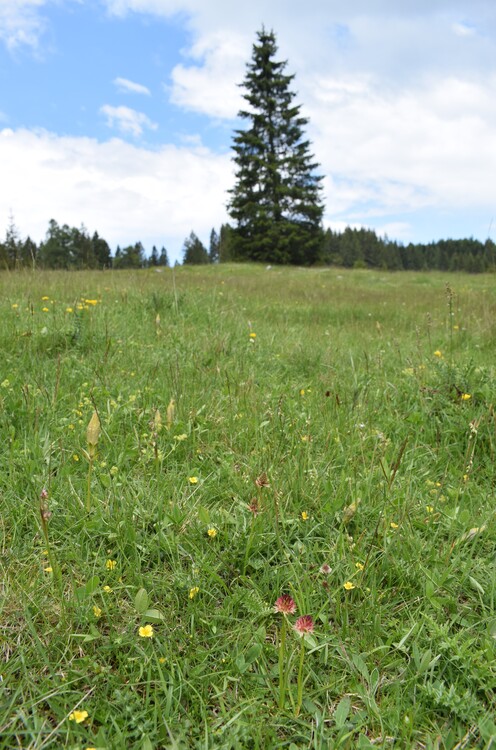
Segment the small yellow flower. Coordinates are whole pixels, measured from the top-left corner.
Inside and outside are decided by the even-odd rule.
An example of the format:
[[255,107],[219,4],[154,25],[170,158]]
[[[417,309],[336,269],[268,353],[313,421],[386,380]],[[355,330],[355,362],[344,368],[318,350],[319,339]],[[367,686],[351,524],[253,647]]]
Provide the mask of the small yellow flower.
[[174,440],[179,441],[183,441],[187,439],[188,435],[184,433],[182,434],[181,434],[174,436]]
[[74,721],[78,724],[82,723],[84,721],[88,718],[89,714],[86,710],[78,711],[80,710],[74,710],[69,716],[69,720]]
[[96,605],[94,605],[93,608],[93,613],[94,615],[97,619],[101,617],[102,613],[102,610]]
[[53,568],[50,566],[48,566],[44,568],[44,572],[48,573],[52,573],[53,572]]
[[459,330],[459,325],[456,324],[453,326],[453,330]]
[[103,588],[103,591],[106,593],[112,593],[112,591],[113,591],[111,587],[107,585],[106,584]]
[[114,570],[117,564],[117,562],[116,561],[111,559],[107,559],[105,566],[107,570]]
[[67,307],[66,310],[67,313],[73,313],[73,308],[71,307]]
[[301,517],[303,521],[305,521],[309,519],[309,514],[305,511],[304,510],[301,514]]
[[434,350],[434,356],[439,357],[437,358],[442,358],[443,356],[441,351],[440,350],[436,350],[435,352]]
[[199,593],[199,587],[197,586],[193,587],[192,587],[189,592],[189,598],[192,599]]
[[43,307],[42,310],[44,312],[49,312],[49,308],[45,307]]
[[466,482],[467,482],[469,478],[469,474],[464,474],[463,477],[463,481]]
[[249,335],[249,336],[251,339],[255,339],[257,335],[255,332],[251,332]]
[[154,634],[153,626],[149,624],[139,628],[139,636],[143,638],[151,638],[155,635]]
[[214,528],[209,528],[207,532],[208,536],[211,538],[215,538],[217,534],[217,530]]
[[427,513],[433,513],[434,511],[434,507],[431,505],[427,505],[426,508]]
[[198,478],[195,476],[190,476],[188,480],[190,484],[197,484],[198,482]]
[[355,566],[358,570],[363,571],[364,567],[364,566],[361,562],[357,562],[356,561]]
[[50,297],[45,295],[46,296],[42,296],[41,299],[42,301],[46,301],[50,299]]
[[12,309],[16,309],[20,306],[16,303],[12,304]]
[[88,305],[93,305],[93,306],[98,304],[98,300],[94,299],[85,299],[84,302]]
[[396,529],[400,526],[398,524],[392,521],[390,524],[390,526],[392,529]]
[[80,461],[79,460],[79,458],[78,454],[73,454],[73,460],[76,462]]
[[462,393],[461,398],[461,400],[466,401],[470,400],[471,398],[471,394],[466,393]]
[[160,664],[164,664],[166,662],[166,658],[164,657],[159,657],[159,660],[158,660]]
[[300,396],[304,396],[305,394],[305,389],[301,388],[303,389],[300,389]]
[[350,581],[348,581],[344,583],[343,586],[346,591],[350,591],[354,589],[355,589],[355,585]]

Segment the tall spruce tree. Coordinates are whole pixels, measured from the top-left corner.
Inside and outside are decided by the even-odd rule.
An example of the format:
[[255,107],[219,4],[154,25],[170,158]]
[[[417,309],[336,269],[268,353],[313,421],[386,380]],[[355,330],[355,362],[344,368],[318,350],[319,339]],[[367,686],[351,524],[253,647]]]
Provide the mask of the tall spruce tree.
[[250,107],[240,111],[239,116],[249,124],[246,130],[235,130],[233,145],[237,181],[231,192],[229,211],[236,224],[233,231],[233,252],[236,259],[277,263],[310,264],[317,260],[323,239],[322,224],[321,177],[314,173],[318,166],[310,152],[310,142],[305,139],[303,129],[308,120],[300,115],[300,106],[293,103],[296,94],[289,89],[294,76],[285,74],[286,61],[276,62],[277,47],[275,33],[262,30],[257,33],[258,43],[253,45],[252,61],[248,63],[246,76],[242,85],[247,92],[242,95]]

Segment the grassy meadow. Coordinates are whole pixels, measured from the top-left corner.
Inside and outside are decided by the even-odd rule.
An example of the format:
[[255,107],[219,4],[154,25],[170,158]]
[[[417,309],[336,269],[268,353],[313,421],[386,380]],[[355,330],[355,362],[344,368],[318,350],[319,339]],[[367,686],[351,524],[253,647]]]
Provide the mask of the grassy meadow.
[[496,286],[494,276],[225,266],[137,272],[1,273],[0,467],[0,747],[120,750],[396,748],[496,748],[495,403]]

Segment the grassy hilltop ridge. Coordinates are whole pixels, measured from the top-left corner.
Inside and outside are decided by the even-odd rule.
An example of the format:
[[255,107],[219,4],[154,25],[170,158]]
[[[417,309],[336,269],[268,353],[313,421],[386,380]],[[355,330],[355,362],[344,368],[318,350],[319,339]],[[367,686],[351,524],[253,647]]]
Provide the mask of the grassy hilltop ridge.
[[[1,273],[0,476],[2,564],[0,748],[323,748],[388,747],[429,748],[496,747],[494,517],[496,286],[489,275],[398,273],[221,265],[136,272]],[[300,636],[293,625],[305,614],[312,618],[313,632]],[[277,598],[290,595],[297,612],[274,612]],[[100,428],[89,435],[88,426],[96,411]]]

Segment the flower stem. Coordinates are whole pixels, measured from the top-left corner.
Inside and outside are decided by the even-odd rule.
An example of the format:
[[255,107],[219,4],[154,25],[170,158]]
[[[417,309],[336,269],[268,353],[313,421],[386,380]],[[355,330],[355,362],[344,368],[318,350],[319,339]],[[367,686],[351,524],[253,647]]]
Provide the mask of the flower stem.
[[301,640],[301,644],[299,666],[297,685],[297,699],[295,711],[295,717],[298,717],[301,709],[303,692],[303,669],[305,649],[304,641],[304,637],[302,635]]
[[286,630],[286,620],[283,616],[280,635],[279,656],[279,708],[283,710],[285,702],[286,683],[285,666],[285,652]]
[[86,511],[89,513],[91,509],[91,480],[93,464],[93,458],[91,457],[88,464],[87,485],[86,509]]

